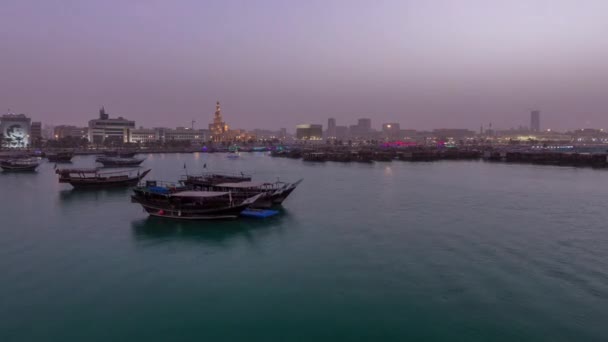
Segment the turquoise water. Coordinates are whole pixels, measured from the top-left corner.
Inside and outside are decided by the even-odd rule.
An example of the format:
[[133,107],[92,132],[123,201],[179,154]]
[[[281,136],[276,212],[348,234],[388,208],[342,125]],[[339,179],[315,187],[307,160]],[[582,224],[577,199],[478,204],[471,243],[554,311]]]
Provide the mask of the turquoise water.
[[[252,172],[256,180],[305,180],[285,203],[281,215],[271,219],[192,223],[173,222],[147,218],[138,205],[130,203],[127,190],[76,192],[57,181],[52,164],[44,163],[36,174],[0,174],[1,205],[0,212],[0,341],[401,341],[405,340],[528,341],[605,341],[608,337],[608,213],[607,209],[608,171],[557,167],[466,162],[346,164],[311,164],[299,160],[275,159],[255,152],[230,161],[223,155],[183,154],[149,155],[143,166],[153,168],[151,179],[174,180],[187,169],[192,173],[206,163],[211,170]],[[74,166],[93,166],[93,157],[76,157]]]

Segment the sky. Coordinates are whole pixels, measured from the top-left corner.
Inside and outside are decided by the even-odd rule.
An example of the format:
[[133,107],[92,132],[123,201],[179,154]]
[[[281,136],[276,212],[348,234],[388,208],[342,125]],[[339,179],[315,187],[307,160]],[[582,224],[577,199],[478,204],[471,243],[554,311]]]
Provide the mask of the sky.
[[561,130],[585,127],[608,128],[608,0],[321,0],[181,0],[87,0],[0,0],[0,76],[0,106],[47,124],[86,125],[103,105],[111,115],[135,120],[138,127],[190,126],[193,119],[196,127],[205,128],[212,119],[216,99],[221,101],[225,120],[233,128],[288,128],[291,132],[298,123],[327,123],[327,118],[335,117],[338,125],[354,124],[358,118],[369,117],[377,130],[384,122],[398,122],[405,129],[458,128],[478,129],[481,124],[506,129],[529,124],[530,109],[541,109],[542,128]]

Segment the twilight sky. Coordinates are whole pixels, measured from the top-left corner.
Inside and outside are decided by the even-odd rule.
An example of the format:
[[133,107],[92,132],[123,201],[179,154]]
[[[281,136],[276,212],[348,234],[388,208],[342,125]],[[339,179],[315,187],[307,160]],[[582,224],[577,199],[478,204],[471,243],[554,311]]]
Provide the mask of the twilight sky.
[[220,99],[226,121],[234,128],[288,128],[291,132],[297,123],[327,123],[327,117],[335,117],[339,125],[354,123],[358,117],[370,117],[376,129],[384,122],[400,122],[402,128],[472,128],[491,122],[496,129],[529,124],[529,109],[542,109],[542,128],[565,129],[584,127],[608,128],[608,1],[604,0],[267,0],[87,0],[0,0],[0,76],[0,105],[44,123],[85,125],[104,104],[111,115],[135,119],[138,126],[188,126],[194,118],[197,127],[206,127],[213,114],[215,100]]

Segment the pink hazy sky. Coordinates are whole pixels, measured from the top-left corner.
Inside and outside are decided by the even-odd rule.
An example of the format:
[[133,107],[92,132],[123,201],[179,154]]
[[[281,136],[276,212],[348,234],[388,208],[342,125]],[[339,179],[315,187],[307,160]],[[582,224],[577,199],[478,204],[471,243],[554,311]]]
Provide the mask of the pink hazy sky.
[[608,1],[582,0],[452,0],[372,0],[242,1],[223,0],[159,1],[152,0],[56,1],[3,0],[0,5],[0,40],[3,46],[0,55],[0,106],[50,124],[85,124],[103,104],[111,115],[135,119],[138,126],[189,126],[194,119],[197,127],[205,127],[211,120],[216,99],[221,100],[226,121],[234,128],[292,128],[299,123],[326,123],[328,117],[335,117],[339,124],[351,124],[361,117],[370,117],[376,129],[384,122],[399,122],[403,128],[478,128],[481,123],[503,129],[529,124],[529,109],[540,108],[543,128],[564,129],[584,127],[608,128]]

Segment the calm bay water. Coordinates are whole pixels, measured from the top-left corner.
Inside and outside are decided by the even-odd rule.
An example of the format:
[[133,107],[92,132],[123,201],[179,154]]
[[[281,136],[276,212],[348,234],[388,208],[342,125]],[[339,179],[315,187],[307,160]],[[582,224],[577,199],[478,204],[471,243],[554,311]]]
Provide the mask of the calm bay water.
[[[345,164],[312,164],[296,160],[270,158],[261,154],[243,154],[240,160],[228,160],[224,154],[182,154],[148,155],[144,165],[153,169],[149,179],[176,180],[187,168],[192,174],[206,163],[210,170],[252,173],[255,180],[305,180],[285,203],[282,215],[271,219],[186,223],[147,218],[138,205],[129,203],[129,190],[75,192],[67,185],[58,184],[53,165],[45,162],[35,174],[0,174],[1,205],[0,210],[0,341],[272,341],[452,340],[483,341],[606,341],[608,334],[608,171],[600,170],[468,162]],[[93,166],[94,157],[75,157],[73,166]]]

